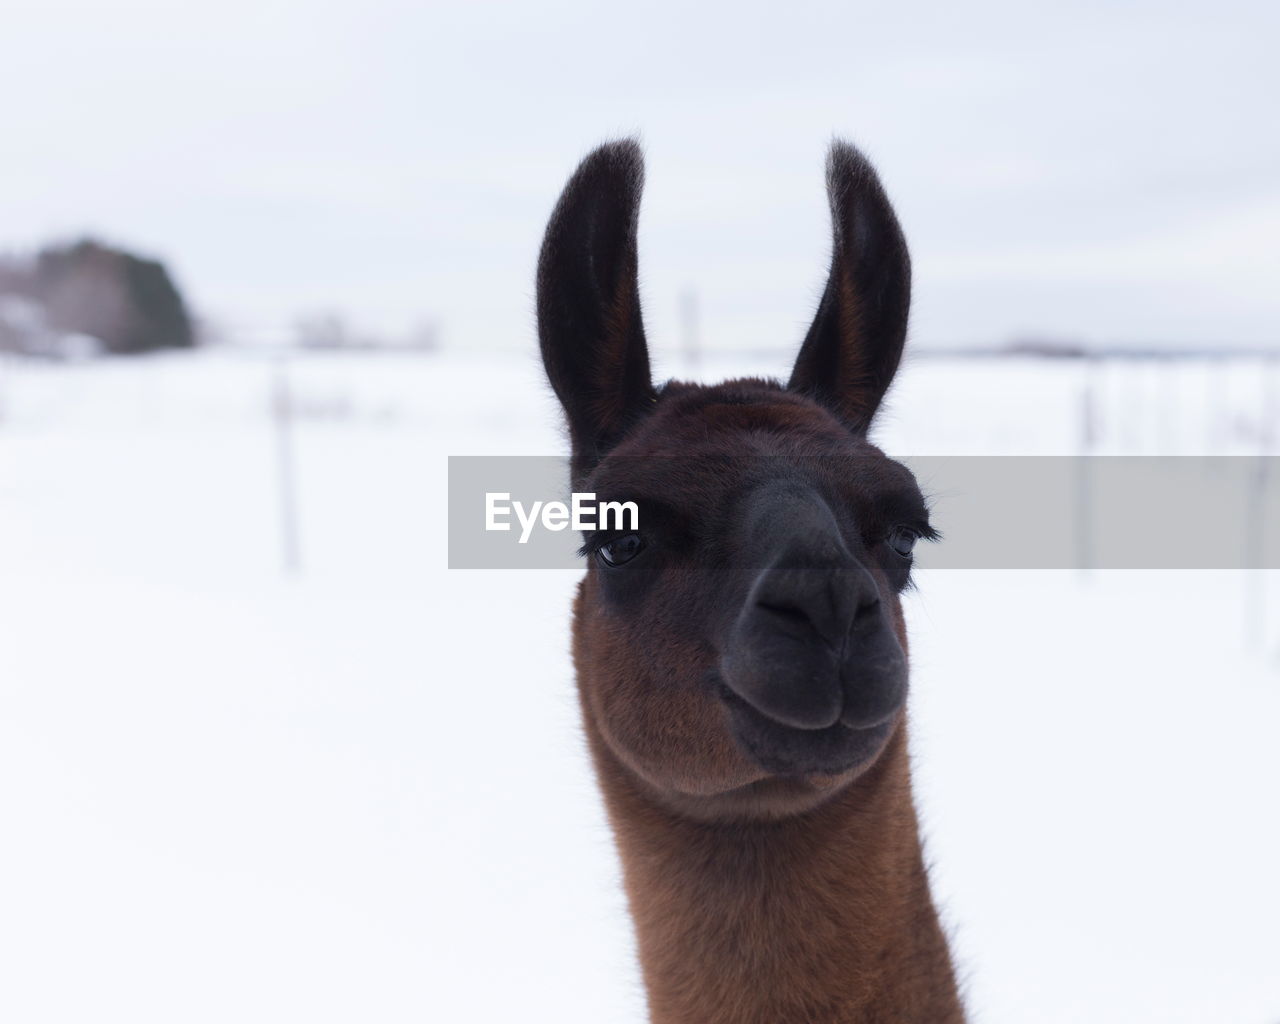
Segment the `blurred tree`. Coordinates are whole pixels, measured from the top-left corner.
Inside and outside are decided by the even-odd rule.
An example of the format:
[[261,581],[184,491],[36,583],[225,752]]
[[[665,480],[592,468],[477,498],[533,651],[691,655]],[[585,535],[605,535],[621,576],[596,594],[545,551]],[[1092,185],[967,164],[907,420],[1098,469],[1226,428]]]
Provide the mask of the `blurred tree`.
[[90,335],[100,340],[105,351],[116,353],[138,353],[168,348],[189,348],[195,344],[193,325],[185,303],[163,264],[87,239],[66,246],[45,248],[37,257],[31,281],[32,297],[44,307],[49,327],[58,332]]

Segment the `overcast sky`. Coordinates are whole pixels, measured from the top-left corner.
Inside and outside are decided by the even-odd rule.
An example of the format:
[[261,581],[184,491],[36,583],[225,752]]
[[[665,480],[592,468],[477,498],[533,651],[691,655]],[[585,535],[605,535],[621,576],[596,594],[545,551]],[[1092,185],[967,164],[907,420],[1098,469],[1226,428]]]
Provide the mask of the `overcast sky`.
[[724,347],[793,347],[802,335],[823,280],[829,245],[821,168],[830,136],[847,136],[874,159],[902,218],[916,261],[915,346],[997,342],[1032,333],[1096,343],[1280,344],[1280,141],[1274,108],[1280,92],[1280,3],[1000,4],[480,4],[227,0],[215,4],[7,0],[0,40],[0,246],[21,247],[86,230],[166,257],[199,311],[234,327],[271,327],[329,308],[388,331],[435,319],[449,348],[526,348],[532,344],[532,269],[544,221],[575,162],[600,139],[639,132],[649,157],[640,257],[650,336],[659,349],[676,344],[680,291],[697,289],[706,343]]

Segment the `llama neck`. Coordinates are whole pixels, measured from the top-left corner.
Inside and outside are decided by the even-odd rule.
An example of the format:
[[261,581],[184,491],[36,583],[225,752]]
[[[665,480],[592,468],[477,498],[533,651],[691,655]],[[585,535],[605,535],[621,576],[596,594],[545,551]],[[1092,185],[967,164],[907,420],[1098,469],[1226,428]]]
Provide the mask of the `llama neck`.
[[655,802],[592,736],[598,772],[620,850],[653,1024],[776,1024],[780,1021],[847,1022],[929,1021],[933,1024],[955,1024],[963,1019],[948,951],[929,892],[910,792],[905,736],[901,730],[874,768],[842,794],[810,813],[781,822],[724,824],[697,823],[671,813]]

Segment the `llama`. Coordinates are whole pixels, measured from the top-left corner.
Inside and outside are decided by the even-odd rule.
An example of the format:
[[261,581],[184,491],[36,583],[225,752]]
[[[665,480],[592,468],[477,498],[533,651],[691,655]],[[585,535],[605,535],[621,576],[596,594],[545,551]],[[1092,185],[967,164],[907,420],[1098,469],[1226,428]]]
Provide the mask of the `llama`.
[[906,735],[907,647],[900,595],[908,584],[914,542],[935,535],[911,473],[869,443],[866,433],[903,354],[911,270],[903,232],[873,169],[852,145],[833,143],[826,168],[835,243],[828,282],[787,384],[746,378],[709,386],[651,380],[637,284],[637,218],[644,166],[637,143],[608,143],[586,157],[566,186],[547,227],[537,275],[538,332],[545,370],[568,420],[573,488],[639,504],[639,531],[590,534],[583,549],[589,564],[574,604],[573,649],[585,733],[620,855],[653,1024],[825,1024],[829,1022],[960,1022],[964,1019],[948,948],[931,899],[911,793]]

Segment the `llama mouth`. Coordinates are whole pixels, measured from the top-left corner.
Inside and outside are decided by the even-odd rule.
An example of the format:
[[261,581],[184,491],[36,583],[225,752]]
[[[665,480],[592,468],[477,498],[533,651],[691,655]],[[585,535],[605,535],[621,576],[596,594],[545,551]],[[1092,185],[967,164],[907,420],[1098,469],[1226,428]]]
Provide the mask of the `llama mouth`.
[[825,728],[801,729],[779,723],[758,711],[736,694],[721,680],[717,679],[717,692],[728,709],[733,735],[740,748],[756,765],[776,777],[800,777],[814,775],[838,775],[868,766],[886,745],[897,724],[898,714],[867,728],[854,728],[839,722]]

